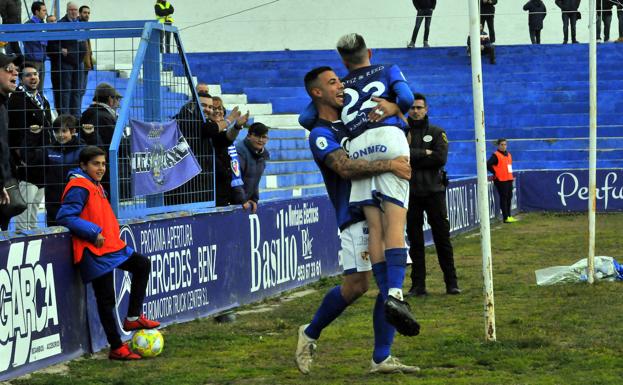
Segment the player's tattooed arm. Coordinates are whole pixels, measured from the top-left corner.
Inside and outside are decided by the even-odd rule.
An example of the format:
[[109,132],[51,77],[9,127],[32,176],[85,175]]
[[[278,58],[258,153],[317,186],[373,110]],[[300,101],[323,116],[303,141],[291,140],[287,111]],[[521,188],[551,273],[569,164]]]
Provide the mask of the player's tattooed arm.
[[328,154],[325,160],[325,164],[344,179],[360,179],[378,175],[383,173],[390,172],[403,179],[409,180],[411,176],[411,169],[408,158],[403,156],[390,160],[382,160],[368,161],[361,159],[350,159],[345,151],[340,149]]

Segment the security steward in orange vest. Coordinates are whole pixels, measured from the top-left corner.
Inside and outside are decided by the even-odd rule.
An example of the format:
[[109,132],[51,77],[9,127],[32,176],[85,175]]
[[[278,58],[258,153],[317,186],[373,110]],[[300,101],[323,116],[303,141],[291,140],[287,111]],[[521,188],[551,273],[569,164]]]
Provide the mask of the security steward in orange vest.
[[450,239],[450,227],[446,202],[446,189],[448,182],[444,167],[447,161],[448,147],[448,140],[445,132],[442,128],[429,124],[428,115],[428,106],[424,95],[418,93],[414,95],[414,101],[409,111],[407,121],[409,125],[410,145],[410,162],[412,170],[412,176],[410,182],[410,190],[409,205],[407,215],[407,234],[410,245],[409,251],[412,262],[411,280],[413,284],[407,295],[427,296],[426,282],[425,245],[423,227],[424,211],[427,215],[427,220],[431,228],[439,264],[443,273],[447,294],[455,295],[461,293],[459,288],[454,264],[453,249]]
[[125,331],[157,328],[161,323],[147,319],[141,313],[150,271],[150,261],[144,256],[137,253],[120,238],[119,224],[100,182],[106,170],[105,152],[97,146],[86,146],[79,155],[80,167],[69,172],[70,179],[65,188],[60,209],[57,215],[57,223],[68,228],[72,234],[74,261],[79,267],[82,278],[85,283],[91,282],[97,303],[99,317],[110,347],[109,358],[116,360],[133,360],[142,358],[130,350],[127,343],[122,343],[116,324],[115,307],[114,268],[118,268],[132,273],[129,304],[126,318],[122,324]]
[[[154,8],[157,18],[158,22],[162,23],[166,25],[171,25],[174,21],[172,15],[174,12],[174,8],[168,1],[164,0],[157,0]],[[160,53],[170,53],[171,32],[165,31],[164,34],[161,34],[160,49]],[[163,46],[163,39],[165,40],[165,44]]]
[[517,220],[511,216],[511,204],[513,192],[513,182],[514,178],[512,172],[512,156],[507,150],[507,139],[501,138],[496,141],[497,147],[497,151],[491,156],[487,162],[487,169],[494,174],[494,184],[498,192],[503,219],[504,223],[510,223],[517,222]]

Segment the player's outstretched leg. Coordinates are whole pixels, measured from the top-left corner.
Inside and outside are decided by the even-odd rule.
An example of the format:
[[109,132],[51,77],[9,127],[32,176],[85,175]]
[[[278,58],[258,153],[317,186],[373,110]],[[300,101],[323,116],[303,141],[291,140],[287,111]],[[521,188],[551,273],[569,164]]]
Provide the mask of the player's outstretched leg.
[[404,281],[406,269],[406,264],[408,251],[405,246],[404,232],[406,217],[406,210],[405,208],[386,201],[383,205],[384,210],[383,225],[384,229],[385,251],[385,258],[387,265],[387,275],[388,295],[385,304],[385,312],[387,320],[390,324],[394,325],[399,333],[408,336],[415,336],[419,334],[420,326],[411,311],[409,304],[403,299],[402,286]]
[[391,355],[391,347],[393,342],[395,331],[394,327],[387,322],[385,318],[384,302],[383,295],[379,293],[376,300],[373,314],[374,336],[374,348],[371,366],[370,373],[413,373],[421,370],[416,366],[404,365],[397,359]]
[[298,338],[297,347],[295,355],[295,360],[298,368],[301,373],[305,374],[309,374],[317,346],[316,343],[316,339],[311,338],[306,335],[305,330],[310,324],[306,324],[300,326],[298,330]]

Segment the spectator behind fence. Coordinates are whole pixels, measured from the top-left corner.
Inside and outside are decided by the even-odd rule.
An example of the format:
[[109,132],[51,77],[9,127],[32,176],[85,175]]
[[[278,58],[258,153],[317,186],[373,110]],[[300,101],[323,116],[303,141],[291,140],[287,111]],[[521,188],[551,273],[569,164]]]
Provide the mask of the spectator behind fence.
[[122,343],[118,329],[115,313],[115,304],[114,269],[118,268],[131,273],[131,286],[127,314],[121,327],[128,332],[141,329],[152,329],[158,327],[160,323],[146,318],[142,313],[142,309],[151,266],[148,258],[135,252],[121,239],[118,221],[100,183],[106,171],[106,160],[105,153],[100,147],[88,146],[79,153],[79,167],[71,171],[69,181],[64,189],[61,209],[58,214],[58,223],[68,228],[72,234],[73,252],[73,262],[78,266],[84,283],[91,282],[96,299],[99,318],[110,346],[109,359],[120,360],[134,360],[142,358],[131,351],[126,343]]
[[460,294],[454,262],[452,245],[450,239],[450,227],[446,202],[446,188],[449,182],[444,168],[447,161],[448,149],[448,140],[444,130],[429,123],[428,112],[428,106],[425,96],[421,94],[414,94],[414,101],[409,111],[407,120],[411,139],[410,146],[410,162],[412,169],[409,204],[407,216],[407,234],[410,244],[409,252],[412,260],[411,285],[408,295],[424,296],[428,294],[426,288],[426,270],[424,232],[424,212],[431,229],[439,263],[444,276],[444,280],[447,294],[455,295]]
[[[85,44],[86,50],[83,62],[83,66],[84,66],[82,82],[81,93],[81,101],[85,93],[88,81],[88,77],[89,71],[94,70],[94,64],[95,60],[93,56],[90,39],[87,39]],[[89,22],[90,18],[91,11],[89,6],[84,5],[79,8],[79,17],[81,22]]]
[[[50,133],[52,125],[52,118],[49,102],[38,88],[40,83],[39,74],[35,64],[26,62],[19,76],[20,84],[10,97],[8,102],[9,132],[9,144],[11,148],[11,161],[13,168],[13,174],[19,181],[19,188],[28,208],[22,213],[16,216],[14,220],[16,230],[28,230],[38,228],[37,215],[38,207],[42,203],[44,195],[44,185],[43,172],[27,162],[30,151],[39,151],[50,142]],[[27,140],[28,135],[33,137]]]
[[[227,149],[235,140],[239,132],[248,119],[249,115],[241,115],[237,107],[224,119],[218,122],[213,110],[213,99],[211,95],[206,93],[199,93],[199,107],[195,101],[188,101],[174,117],[182,133],[187,140],[191,148],[197,157],[202,169],[201,174],[192,179],[183,186],[170,192],[164,197],[167,205],[175,204],[199,202],[211,200],[207,186],[199,184],[205,177],[205,173],[211,173],[214,167],[216,171],[216,184],[215,189],[217,205],[221,202],[221,206],[229,204],[231,193],[231,187],[219,186],[225,176],[218,176],[223,173],[225,159],[228,170],[231,175],[230,159]],[[216,155],[216,166],[212,164],[209,154],[213,147]],[[196,190],[189,195],[187,186],[197,186]],[[204,122],[201,112],[205,118]],[[222,197],[219,200],[219,193]]]
[[219,122],[223,121],[227,112],[224,105],[222,100],[221,97],[215,96],[213,96],[213,106],[215,121]]
[[234,201],[243,202],[243,209],[249,209],[252,213],[256,212],[259,199],[259,184],[266,166],[266,162],[269,158],[269,152],[265,147],[269,137],[268,135],[269,127],[261,123],[255,122],[249,128],[246,138],[242,141],[238,141],[236,146],[239,162],[239,166],[244,184],[233,189],[235,194],[241,194]]
[[542,0],[530,0],[523,6],[523,10],[529,12],[529,17],[528,22],[530,39],[532,44],[541,44],[541,31],[543,28],[543,22],[546,16],[546,9],[545,5]]
[[[495,48],[491,42],[488,35],[483,29],[483,25],[481,23],[480,28],[480,43],[481,55],[488,55],[490,64],[496,64]],[[471,57],[470,40],[470,36],[468,36],[467,41],[467,52]]]
[[[59,106],[61,103],[60,90],[61,92],[60,73],[60,41],[47,41],[46,53],[50,61],[50,77],[52,88],[54,105],[56,113],[59,114]],[[46,19],[46,23],[56,23],[57,19],[55,15],[48,15]]]
[[577,20],[581,18],[581,14],[578,10],[581,0],[555,0],[555,4],[560,8],[562,12],[563,30],[563,45],[568,43],[569,26],[570,26],[571,32],[572,43],[579,43],[576,38],[576,26]]
[[[31,62],[34,66],[39,75],[39,79],[38,90],[43,93],[43,89],[45,77],[45,66],[47,43],[46,39],[41,41],[24,41],[23,44],[24,55],[27,62]],[[43,24],[47,16],[47,9],[44,3],[40,1],[36,1],[31,4],[32,17],[24,23],[27,24]]]
[[199,95],[199,93],[209,94],[209,86],[207,83],[203,82],[199,82],[196,86],[196,91]]
[[429,47],[428,41],[430,28],[433,12],[436,6],[436,0],[412,0],[413,4],[417,11],[416,22],[413,30],[412,35],[410,42],[406,48],[414,48],[419,30],[421,26],[423,20],[425,24],[423,44],[423,47]]
[[40,133],[32,129],[28,132],[26,144],[30,149],[26,161],[30,168],[30,174],[42,173],[34,177],[43,179],[45,186],[45,204],[48,227],[56,225],[56,216],[60,206],[61,198],[67,173],[78,165],[79,153],[86,146],[77,133],[78,121],[73,115],[59,115],[53,122],[53,133],[50,145],[40,146],[41,140]]
[[[166,25],[171,25],[174,21],[172,16],[174,12],[174,8],[168,1],[164,0],[157,0],[154,7],[155,13],[157,17],[158,22],[162,23]],[[170,53],[171,49],[170,48],[171,32],[166,31],[161,34],[160,43],[160,53]]]
[[481,0],[480,11],[480,22],[484,31],[484,24],[486,23],[488,31],[490,38],[491,44],[495,44],[496,38],[494,25],[495,5],[497,4],[497,0]]
[[[0,187],[3,191],[0,191],[0,205],[10,204],[9,195],[6,190],[6,182],[11,178],[11,174],[9,158],[8,133],[8,118],[7,105],[9,94],[15,90],[19,67],[22,63],[24,57],[20,56],[7,55],[0,53]],[[8,224],[11,218],[0,214],[0,229],[4,231],[8,229]]]
[[[59,57],[60,63],[60,96],[61,102],[57,109],[60,114],[70,114],[79,118],[81,110],[81,100],[83,73],[84,66],[83,61],[86,54],[86,41],[82,40],[62,40],[60,43],[60,53]],[[67,14],[58,22],[75,23],[80,22],[78,8],[75,2],[69,2],[67,5]]]
[[499,201],[502,213],[504,223],[513,223],[518,221],[511,216],[511,205],[513,193],[513,183],[512,156],[507,150],[507,139],[500,138],[496,141],[497,151],[491,156],[487,162],[487,167],[488,171],[494,174],[494,183],[499,195]]
[[609,0],[597,0],[596,7],[597,16],[596,23],[596,38],[597,42],[601,42],[601,25],[603,21],[603,42],[608,42],[610,39],[610,29],[612,17],[612,11],[613,3]]
[[[0,15],[2,18],[2,24],[22,24],[22,5],[20,0],[0,0]],[[19,42],[10,42],[5,48],[6,54],[13,54],[20,55],[21,51],[19,46]]]
[[[92,124],[95,128],[98,140],[107,151],[112,139],[117,120],[117,110],[119,107],[122,96],[111,84],[104,82],[100,82],[96,87],[92,103],[83,113],[80,120],[81,124]],[[89,142],[88,144],[95,144]]]

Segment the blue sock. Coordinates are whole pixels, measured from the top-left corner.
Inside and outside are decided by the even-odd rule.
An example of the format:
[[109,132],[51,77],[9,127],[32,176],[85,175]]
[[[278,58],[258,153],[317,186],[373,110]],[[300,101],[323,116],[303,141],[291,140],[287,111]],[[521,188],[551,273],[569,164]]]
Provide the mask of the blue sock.
[[379,293],[376,300],[373,313],[374,341],[373,359],[375,363],[379,363],[386,359],[391,353],[391,346],[392,346],[395,333],[395,328],[386,322],[384,311],[384,301],[383,296]]
[[383,297],[384,301],[387,297],[388,293],[387,276],[387,264],[384,260],[383,262],[376,263],[372,265],[373,274],[377,283],[378,288],[380,293]]
[[340,315],[349,304],[344,299],[341,294],[341,290],[340,286],[336,286],[326,294],[320,306],[316,312],[311,323],[305,330],[307,336],[313,339],[318,339],[322,330]]
[[392,289],[396,288],[402,290],[404,280],[406,271],[407,252],[406,248],[385,249],[385,258],[387,265],[387,281],[388,289]]

